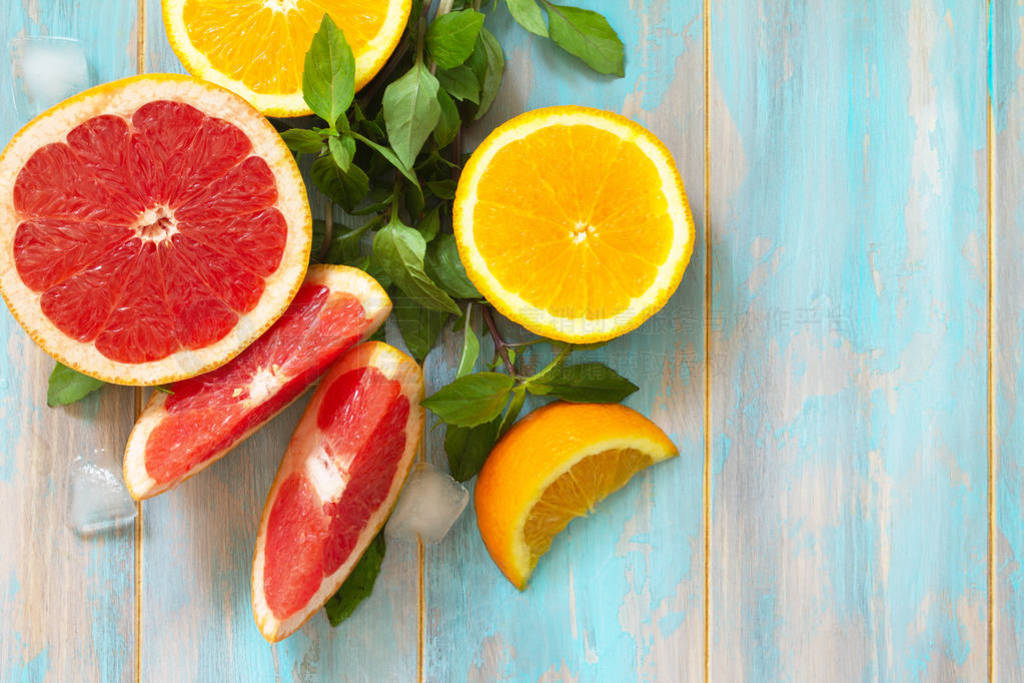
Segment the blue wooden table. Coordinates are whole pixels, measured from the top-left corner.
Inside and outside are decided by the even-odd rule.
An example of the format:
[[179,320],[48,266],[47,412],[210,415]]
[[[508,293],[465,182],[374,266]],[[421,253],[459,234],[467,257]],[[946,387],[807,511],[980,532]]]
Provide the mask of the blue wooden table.
[[[557,540],[524,593],[513,590],[488,559],[470,510],[441,544],[423,549],[392,543],[374,595],[338,630],[318,616],[284,643],[270,647],[258,634],[249,609],[251,551],[263,500],[302,405],[295,406],[212,469],[140,507],[137,525],[123,533],[83,541],[68,526],[67,465],[73,456],[97,448],[119,454],[140,405],[141,391],[109,388],[67,409],[47,409],[44,398],[51,362],[3,310],[0,321],[0,646],[0,680],[352,680],[356,681],[897,680],[1024,680],[1024,80],[1024,5],[1016,0],[810,0],[576,0],[606,13],[628,47],[626,79],[591,76],[513,25],[502,8],[488,20],[506,47],[509,71],[498,102],[480,132],[525,109],[566,102],[601,106],[635,117],[666,141],[681,168],[698,224],[698,247],[677,295],[655,319],[599,354],[643,387],[629,402],[661,423],[680,447],[681,458],[648,471]],[[158,0],[4,0],[0,5],[0,45],[19,35],[71,36],[84,42],[96,81],[105,81],[142,71],[181,71],[164,37]],[[0,68],[0,142],[22,125],[10,106],[11,71]],[[454,339],[426,365],[434,383],[451,373]],[[444,462],[436,431],[429,434],[425,457]]]

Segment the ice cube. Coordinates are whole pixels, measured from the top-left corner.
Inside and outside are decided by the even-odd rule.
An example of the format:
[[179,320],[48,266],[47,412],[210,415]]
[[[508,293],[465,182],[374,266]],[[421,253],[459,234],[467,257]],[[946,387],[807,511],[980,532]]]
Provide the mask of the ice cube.
[[14,81],[14,98],[19,115],[24,119],[31,118],[68,97],[90,87],[90,81],[86,56],[81,43],[75,39],[52,37],[20,37],[12,40],[10,44]]
[[69,471],[69,484],[72,528],[81,535],[86,536],[121,528],[132,523],[137,515],[134,502],[123,483],[121,468],[115,457],[104,449],[97,449],[86,455],[73,458]]
[[415,541],[418,536],[424,543],[436,543],[444,537],[466,507],[469,497],[467,489],[446,473],[431,464],[422,462],[415,465],[402,491],[386,527],[386,536],[390,539]]

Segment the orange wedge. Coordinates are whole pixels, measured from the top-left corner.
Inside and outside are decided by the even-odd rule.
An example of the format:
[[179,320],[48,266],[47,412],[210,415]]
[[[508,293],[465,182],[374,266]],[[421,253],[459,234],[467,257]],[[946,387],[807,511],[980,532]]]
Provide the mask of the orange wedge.
[[356,90],[369,82],[385,63],[400,39],[410,12],[411,0],[163,0],[164,23],[170,44],[188,71],[194,75],[221,85],[239,94],[265,114],[272,116],[298,116],[312,113],[302,96],[302,74],[305,55],[325,13],[343,30],[356,58]]
[[693,249],[694,228],[683,184],[669,151],[653,134],[627,118],[597,109],[570,106],[541,109],[522,114],[496,129],[475,151],[462,173],[455,202],[454,225],[459,252],[472,282],[500,312],[537,334],[564,341],[585,343],[610,339],[636,328],[663,306],[679,284]]
[[636,473],[649,466],[677,455],[677,449],[659,427],[635,410],[621,405],[555,403],[536,410],[514,426],[492,451],[479,475],[474,494],[478,525],[484,542],[492,558],[507,578],[520,590],[524,588],[540,556],[547,552],[555,536],[575,518],[589,513],[599,501],[625,485]]

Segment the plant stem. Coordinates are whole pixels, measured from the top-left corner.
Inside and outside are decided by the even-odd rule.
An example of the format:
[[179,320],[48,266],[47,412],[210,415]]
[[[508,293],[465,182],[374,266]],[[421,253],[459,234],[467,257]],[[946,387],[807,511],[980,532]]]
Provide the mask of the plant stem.
[[485,304],[481,307],[484,320],[494,343],[496,351],[501,358],[509,375],[515,376],[516,372],[508,354],[507,345],[497,328],[496,324],[494,320],[491,306]]
[[319,261],[323,262],[326,257],[330,246],[333,230],[333,202],[327,201],[325,208],[325,228],[323,240],[317,257]]

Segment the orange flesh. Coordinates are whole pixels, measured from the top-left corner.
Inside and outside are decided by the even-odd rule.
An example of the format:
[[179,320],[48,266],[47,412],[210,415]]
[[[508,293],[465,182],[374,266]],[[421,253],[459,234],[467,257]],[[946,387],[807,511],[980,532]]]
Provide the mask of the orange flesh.
[[387,3],[360,0],[191,0],[184,4],[183,18],[189,38],[199,52],[206,55],[214,69],[242,82],[255,92],[266,94],[297,91],[301,89],[301,77],[305,55],[325,12],[344,30],[346,38],[357,58],[380,30],[387,11]]
[[480,177],[472,220],[474,242],[493,276],[507,289],[528,303],[562,317],[607,318],[627,310],[630,300],[645,293],[652,285],[660,265],[667,260],[675,233],[656,166],[640,149],[603,130],[586,125],[553,125],[536,131],[499,149]]

